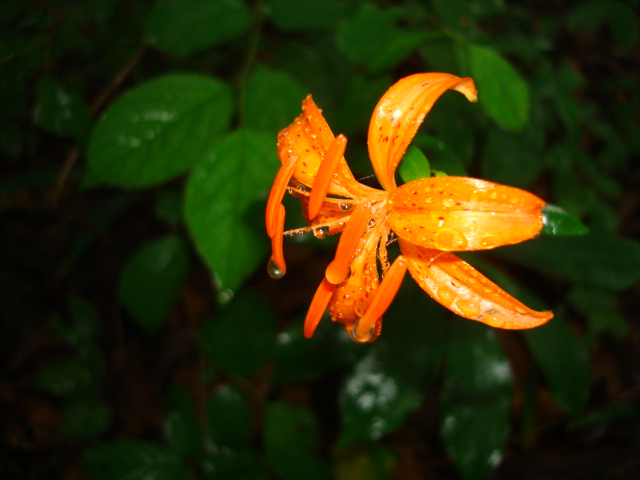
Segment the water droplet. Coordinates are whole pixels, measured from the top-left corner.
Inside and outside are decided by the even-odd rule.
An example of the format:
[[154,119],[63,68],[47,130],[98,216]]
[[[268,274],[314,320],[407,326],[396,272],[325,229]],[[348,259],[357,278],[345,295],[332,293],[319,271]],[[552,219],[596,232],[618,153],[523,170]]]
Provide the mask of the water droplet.
[[233,290],[228,289],[224,289],[218,293],[218,299],[219,303],[224,304],[228,302],[233,298],[234,294]]
[[442,286],[437,290],[436,294],[438,298],[445,307],[449,308],[449,307],[455,299],[457,295],[453,290],[446,286]]
[[268,263],[267,268],[268,273],[271,277],[275,279],[279,279],[283,277],[284,276],[284,272],[278,267],[275,261],[271,258]]
[[375,227],[376,223],[377,222],[373,219],[370,219],[368,223],[368,228],[370,229]]
[[501,328],[505,323],[504,319],[494,314],[490,314],[492,315],[487,315],[483,317],[482,322],[490,326],[497,328]]
[[468,246],[468,242],[465,236],[458,230],[447,228],[442,228],[436,232],[434,239],[435,246],[440,249],[448,251],[463,250]]
[[469,317],[476,317],[480,312],[480,305],[474,300],[457,300],[456,307],[461,311],[464,316]]
[[350,306],[354,304],[355,300],[354,296],[349,294],[345,294],[343,298],[343,302],[344,306]]
[[453,207],[456,203],[454,199],[452,198],[445,198],[442,203],[446,207]]
[[327,226],[322,226],[324,227],[319,227],[313,230],[313,233],[316,238],[323,239],[328,235],[329,231],[329,227]]
[[361,319],[359,319],[354,325],[350,332],[350,337],[354,340],[358,342],[363,343],[367,342],[372,339],[375,333],[375,324],[371,327],[364,331],[360,331],[362,327],[360,325]]
[[353,205],[354,204],[348,203],[340,203],[339,206],[340,209],[344,211],[347,211],[351,209]]

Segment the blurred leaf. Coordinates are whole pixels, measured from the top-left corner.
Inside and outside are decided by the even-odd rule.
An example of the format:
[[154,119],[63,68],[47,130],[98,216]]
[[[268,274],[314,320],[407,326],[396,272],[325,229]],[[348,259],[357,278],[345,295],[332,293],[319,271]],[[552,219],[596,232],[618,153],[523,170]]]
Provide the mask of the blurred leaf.
[[444,326],[441,309],[415,286],[410,286],[397,297],[386,315],[387,323],[383,326],[384,334],[372,346],[366,346],[367,352],[345,377],[341,393],[342,430],[338,442],[339,446],[367,440],[377,440],[383,435],[396,429],[421,405],[441,360],[444,338]]
[[459,29],[464,25],[468,25],[473,18],[477,15],[478,2],[471,2],[463,0],[429,0],[429,3],[440,20],[444,21],[449,26]]
[[223,445],[235,448],[248,446],[248,441],[252,425],[252,416],[251,407],[248,401],[242,393],[234,387],[227,385],[219,386],[207,405],[207,415],[209,430],[215,443],[219,445]]
[[541,371],[555,400],[572,415],[577,414],[584,406],[588,399],[590,384],[590,370],[589,353],[585,342],[572,331],[564,320],[562,312],[556,311],[553,319],[544,325],[530,330],[524,330],[522,334],[532,353],[538,367]]
[[140,248],[128,261],[121,274],[118,287],[118,296],[120,301],[127,309],[137,323],[148,332],[153,332],[164,322],[179,296],[189,267],[189,258],[187,248],[182,239],[176,236],[166,236],[149,243]]
[[589,229],[585,226],[577,219],[560,207],[552,204],[547,204],[542,208],[543,224],[542,233],[551,236],[578,235],[583,235],[588,233]]
[[266,409],[263,434],[263,440],[267,458],[280,479],[285,480],[319,480],[331,478],[332,474],[329,464],[317,456],[316,447],[318,432],[318,426],[311,412],[305,408],[281,403],[272,403],[267,405]]
[[306,33],[333,29],[340,18],[342,5],[334,0],[267,0],[265,6],[269,17],[273,24],[277,26],[280,30],[287,32],[299,32]]
[[240,37],[250,29],[252,21],[250,11],[242,0],[160,0],[150,13],[146,23],[147,31],[151,41],[158,49],[170,54],[178,56],[186,56],[194,54],[206,49]]
[[379,72],[391,68],[400,62],[418,45],[426,39],[424,32],[412,31],[407,28],[399,29],[395,23],[406,14],[401,7],[393,7],[383,11],[369,3],[362,3],[358,12],[354,17],[341,22],[338,32],[338,46],[345,56],[358,65],[367,65],[371,71]]
[[155,200],[155,210],[156,216],[167,223],[171,227],[177,227],[183,222],[183,195],[177,191],[166,189],[162,189],[157,192]]
[[219,317],[205,324],[201,333],[201,346],[206,353],[220,363],[227,372],[234,374],[247,376],[252,374],[265,365],[272,355],[276,333],[276,319],[268,305],[261,298],[250,292],[244,291],[233,299],[220,313]]
[[146,187],[162,183],[183,173],[204,155],[210,145],[211,137],[226,130],[230,122],[233,109],[233,97],[230,88],[222,82],[205,76],[189,74],[172,74],[142,83],[126,93],[108,108],[91,136],[88,154],[88,172],[85,181],[89,184],[106,184],[124,187]]
[[91,371],[84,363],[76,359],[70,359],[61,361],[45,368],[39,372],[36,382],[37,386],[49,393],[60,397],[69,398],[80,393],[85,393],[93,390],[96,384]]
[[636,421],[640,415],[640,411],[637,405],[633,404],[613,404],[582,415],[572,419],[568,427],[573,430],[578,428],[593,427],[597,428],[604,424],[620,421]]
[[427,159],[422,151],[417,147],[411,144],[402,158],[399,167],[399,175],[406,184],[414,180],[431,177],[431,173],[428,159]]
[[301,112],[301,104],[308,92],[294,79],[287,74],[282,72],[272,71],[262,67],[257,67],[249,78],[247,83],[244,102],[243,126],[265,131],[274,134],[274,139],[277,132],[292,122]]
[[66,406],[60,428],[60,433],[63,437],[75,439],[86,439],[97,436],[105,432],[109,426],[111,419],[111,409],[109,404],[91,397],[85,398],[74,399]]
[[392,480],[397,478],[396,471],[397,462],[396,460],[397,452],[393,449],[379,442],[368,442],[368,443],[336,449],[335,457],[337,457],[336,466],[336,480]]
[[183,480],[188,477],[177,455],[173,452],[150,443],[136,440],[122,440],[111,443],[105,443],[90,447],[85,451],[82,461],[82,470],[93,480]]
[[528,187],[540,175],[543,165],[540,156],[535,148],[524,134],[492,130],[488,135],[482,156],[482,178],[495,182],[523,188]]
[[196,455],[201,451],[203,439],[203,435],[194,410],[192,400],[188,393],[182,388],[175,387],[171,389],[169,396],[170,405],[167,413],[164,419],[163,428],[164,436],[169,446],[177,453],[182,456]]
[[441,432],[445,445],[462,477],[466,480],[485,479],[502,461],[505,444],[510,431],[509,411],[513,397],[512,376],[508,360],[496,339],[495,331],[473,322],[455,318],[448,347],[441,408]]
[[68,91],[52,77],[46,75],[38,82],[36,104],[34,110],[34,118],[36,125],[54,134],[67,137],[73,137],[79,140],[83,140],[89,130],[91,123],[91,119],[88,107],[78,95]]
[[[297,382],[308,382],[316,379],[332,371],[353,363],[361,349],[359,345],[352,341],[344,329],[337,328],[332,322],[325,321],[321,322],[311,339],[305,338],[303,334],[303,319],[299,320],[277,335],[276,342],[274,371],[272,379],[272,383]],[[327,352],[332,352],[328,357]]]
[[629,287],[640,280],[640,244],[631,239],[599,233],[593,233],[582,236],[556,237],[539,237],[534,240],[517,245],[501,247],[496,254],[525,265],[533,269],[560,276],[579,285],[616,290],[621,290]]
[[465,168],[456,155],[448,147],[443,141],[431,136],[422,134],[418,134],[414,139],[413,144],[417,146],[428,156],[430,165],[431,172],[436,176],[444,174],[449,175],[467,176]]
[[68,307],[70,318],[70,322],[66,322],[57,317],[54,320],[54,327],[57,333],[69,344],[78,347],[90,342],[98,331],[99,319],[93,305],[81,297],[71,296],[68,303]]
[[637,44],[638,38],[638,21],[637,10],[633,10],[631,7],[620,1],[606,1],[607,19],[614,39],[618,45],[624,48],[631,48]]
[[264,222],[263,203],[279,167],[275,149],[275,138],[270,135],[239,129],[215,144],[203,160],[193,170],[186,185],[185,204],[185,219],[198,250],[215,272],[218,284],[223,289],[236,290],[260,266],[264,263],[269,241],[264,233]]
[[221,449],[213,449],[206,452],[201,463],[201,467],[204,474],[204,478],[209,478],[215,480],[221,479],[244,480],[267,480],[271,478],[271,473],[266,463],[254,450],[248,449],[234,450],[225,447]]
[[595,343],[602,333],[609,333],[618,338],[623,338],[628,334],[629,326],[619,309],[616,295],[611,292],[598,289],[576,286],[568,293],[568,298],[573,307],[585,316],[589,327],[588,336],[591,344]]
[[477,84],[479,93],[479,100],[491,118],[504,130],[513,131],[522,129],[528,123],[529,109],[529,90],[526,82],[510,63],[497,52],[491,48],[477,45],[470,45],[467,50],[470,71]]

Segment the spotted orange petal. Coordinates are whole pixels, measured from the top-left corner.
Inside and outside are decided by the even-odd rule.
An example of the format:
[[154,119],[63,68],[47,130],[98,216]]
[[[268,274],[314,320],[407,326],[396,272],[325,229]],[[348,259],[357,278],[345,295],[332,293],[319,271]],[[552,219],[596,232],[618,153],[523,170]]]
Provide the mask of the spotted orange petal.
[[410,142],[435,102],[446,90],[451,89],[461,92],[471,101],[477,101],[477,93],[473,80],[443,73],[422,73],[405,77],[392,86],[383,96],[374,110],[368,133],[368,148],[374,171],[384,190],[391,191],[396,188],[395,171]]
[[485,277],[470,265],[451,253],[419,247],[401,239],[400,246],[402,253],[407,259],[409,272],[423,290],[433,298],[451,311],[463,317],[481,322],[491,326],[506,329],[527,329],[542,325],[553,317],[552,311],[537,312],[527,307]]
[[473,178],[449,176],[419,179],[403,185],[389,195],[390,213],[388,218],[392,229],[401,238],[419,246],[448,251],[458,251],[488,249],[504,245],[518,243],[536,236],[544,226],[541,210],[546,203],[534,195],[523,190]]

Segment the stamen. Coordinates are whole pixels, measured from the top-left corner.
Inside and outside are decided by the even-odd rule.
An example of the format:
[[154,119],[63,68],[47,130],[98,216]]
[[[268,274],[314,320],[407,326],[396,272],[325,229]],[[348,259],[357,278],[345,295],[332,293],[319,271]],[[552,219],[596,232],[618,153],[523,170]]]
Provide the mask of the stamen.
[[339,242],[336,250],[336,254],[334,259],[327,268],[325,274],[326,279],[330,282],[337,285],[347,279],[350,275],[350,266],[353,256],[356,251],[371,218],[371,204],[360,204],[356,206],[346,225]]
[[296,166],[298,159],[298,155],[290,155],[283,163],[277,174],[271,189],[267,204],[265,217],[266,229],[270,239],[274,236],[277,229],[277,223],[276,219],[278,207],[281,203]]
[[400,255],[395,260],[381,283],[366,312],[354,326],[352,336],[359,341],[366,342],[371,340],[376,330],[376,325],[378,321],[387,309],[395,296],[401,284],[408,267],[408,261],[404,256]]
[[283,251],[283,235],[285,216],[285,207],[281,204],[280,204],[275,217],[276,230],[271,238],[272,250],[272,256],[268,265],[268,271],[271,277],[276,278],[282,278],[286,273],[286,266]]
[[316,177],[313,184],[308,206],[308,211],[309,219],[315,218],[321,210],[324,199],[329,190],[332,179],[346,148],[347,139],[344,135],[340,134],[333,141],[329,147],[318,169]]
[[336,287],[325,278],[323,278],[313,298],[304,323],[304,336],[307,338],[311,338],[325,311],[333,293]]

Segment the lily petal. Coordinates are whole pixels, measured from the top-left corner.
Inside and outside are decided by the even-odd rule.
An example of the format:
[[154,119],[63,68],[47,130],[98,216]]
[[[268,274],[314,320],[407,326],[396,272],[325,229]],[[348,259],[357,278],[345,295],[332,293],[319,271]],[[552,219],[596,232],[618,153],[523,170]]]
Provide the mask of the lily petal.
[[477,101],[477,91],[472,78],[463,78],[443,73],[422,73],[406,77],[394,84],[383,96],[374,110],[368,133],[368,148],[374,171],[380,183],[385,190],[390,191],[396,188],[395,171],[410,142],[435,102],[446,90],[451,89],[461,92],[472,102]]
[[491,249],[499,246],[518,243],[536,236],[543,227],[542,208],[546,203],[534,195],[523,190],[473,178],[449,176],[419,179],[403,185],[389,195],[390,212],[389,222],[393,231],[401,238],[419,246],[447,251],[457,251]]
[[[335,137],[320,111],[309,94],[302,103],[303,113],[288,127],[279,132],[277,146],[279,157],[283,161],[293,155],[301,159],[296,165],[293,177],[301,184],[307,187],[313,187],[320,166]],[[367,192],[371,189],[358,183],[353,176],[344,158],[340,155],[335,174],[327,190],[329,194],[346,197],[351,197]]]
[[470,265],[451,253],[419,247],[400,239],[400,249],[408,261],[408,269],[420,287],[434,299],[453,312],[463,317],[481,322],[494,327],[506,329],[524,329],[533,328],[545,323],[553,317],[552,311],[539,312],[528,308],[481,274]]
[[310,339],[322,318],[336,286],[327,281],[324,277],[315,293],[305,319],[303,331],[305,337]]

